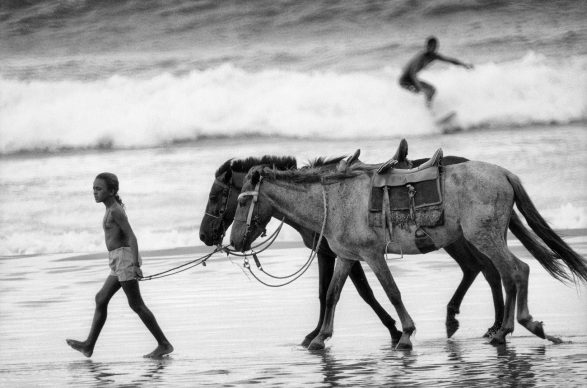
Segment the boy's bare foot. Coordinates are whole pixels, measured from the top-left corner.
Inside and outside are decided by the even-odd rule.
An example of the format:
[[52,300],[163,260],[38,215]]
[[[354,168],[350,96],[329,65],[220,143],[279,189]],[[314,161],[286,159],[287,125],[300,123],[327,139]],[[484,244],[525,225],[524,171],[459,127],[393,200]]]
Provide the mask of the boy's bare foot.
[[173,352],[174,348],[170,343],[162,343],[164,344],[159,344],[155,350],[150,353],[146,355],[144,355],[144,358],[151,358],[156,359],[160,358],[165,355],[170,353]]
[[84,342],[79,341],[70,339],[66,339],[67,344],[74,349],[82,353],[85,356],[90,358],[93,353],[93,348],[91,348]]

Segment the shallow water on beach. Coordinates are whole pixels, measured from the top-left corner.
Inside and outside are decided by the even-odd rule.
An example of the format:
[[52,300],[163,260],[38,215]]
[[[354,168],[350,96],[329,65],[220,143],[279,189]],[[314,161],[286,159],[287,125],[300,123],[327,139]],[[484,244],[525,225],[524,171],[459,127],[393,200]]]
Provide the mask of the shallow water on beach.
[[[452,339],[446,339],[444,324],[445,307],[460,278],[460,269],[443,252],[406,257],[402,260],[390,259],[388,263],[402,292],[403,299],[417,326],[412,351],[396,351],[391,347],[389,334],[348,281],[337,309],[334,335],[323,351],[312,352],[298,345],[316,323],[318,317],[317,266],[313,265],[305,275],[292,285],[275,289],[264,287],[243,273],[241,260],[214,255],[207,264],[168,278],[140,283],[143,297],[177,350],[164,360],[142,359],[155,345],[154,340],[128,306],[121,292],[111,302],[108,319],[92,358],[87,359],[67,346],[64,338],[84,339],[91,321],[94,295],[107,275],[106,258],[99,254],[83,256],[56,255],[0,259],[0,386],[7,386],[274,386],[473,386],[575,387],[584,385],[587,376],[587,287],[565,286],[551,277],[513,240],[514,252],[531,266],[529,305],[535,319],[544,321],[546,333],[561,337],[565,343],[557,345],[533,336],[518,324],[504,346],[492,346],[480,337],[493,321],[492,303],[489,289],[481,275],[463,301],[460,317],[461,327]],[[261,257],[264,268],[277,274],[291,273],[305,262],[309,251],[302,247],[267,250]],[[203,251],[193,249],[189,252],[154,252],[145,254],[144,272],[147,276],[199,257]],[[371,272],[366,272],[378,299],[393,317],[397,317]],[[587,239],[582,235],[568,240],[580,254],[587,254]]]

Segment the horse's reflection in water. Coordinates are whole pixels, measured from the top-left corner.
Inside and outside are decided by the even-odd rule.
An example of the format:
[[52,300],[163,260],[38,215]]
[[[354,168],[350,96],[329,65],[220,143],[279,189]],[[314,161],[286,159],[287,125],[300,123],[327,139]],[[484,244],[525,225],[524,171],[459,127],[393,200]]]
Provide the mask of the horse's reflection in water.
[[[493,346],[497,356],[494,357],[490,354],[484,355],[488,349],[472,357],[470,343],[463,347],[461,341],[447,340],[445,348],[447,354],[450,374],[463,385],[470,386],[480,381],[487,382],[491,385],[515,386],[523,381],[523,386],[531,387],[536,385],[535,374],[532,369],[534,365],[532,358],[537,355],[541,360],[546,352],[545,346],[540,346],[533,349],[532,354],[526,354],[518,355],[515,346],[504,344]],[[538,359],[536,364],[541,363]]]
[[[109,386],[113,384],[118,384],[131,385],[144,383],[148,382],[153,383],[161,380],[164,371],[167,365],[169,365],[171,358],[149,360],[144,362],[136,363],[100,362],[96,362],[89,359],[75,362],[70,364],[70,369],[86,372],[87,378],[93,378],[95,386]],[[139,368],[144,369],[144,372],[130,381],[121,381],[126,379],[122,376],[135,372],[139,372]]]
[[357,386],[384,383],[384,381],[372,381],[375,379],[380,380],[381,376],[381,371],[385,370],[385,383],[393,381],[388,379],[394,379],[398,376],[409,374],[412,368],[417,361],[416,355],[410,350],[400,352],[393,350],[391,343],[381,347],[379,351],[375,354],[365,354],[361,357],[357,358],[350,357],[345,353],[343,357],[337,357],[337,352],[329,348],[322,350],[311,351],[311,354],[320,360],[323,379],[323,383],[329,386],[347,385],[351,382],[356,379]]
[[347,385],[356,380],[357,385],[418,385],[429,386],[446,384],[452,386],[474,386],[481,382],[493,386],[515,386],[519,384],[529,387],[537,385],[535,369],[543,362],[546,351],[545,345],[530,349],[530,353],[518,354],[516,347],[505,344],[493,347],[471,348],[471,343],[451,340],[447,340],[444,344],[437,342],[430,344],[429,350],[421,352],[413,351],[397,352],[389,345],[383,346],[374,354],[365,354],[355,358],[345,352],[340,353],[331,348],[310,352],[321,363],[322,382],[329,386]]
[[504,384],[508,386],[513,386],[517,383],[522,382],[524,386],[536,386],[536,375],[532,369],[533,364],[532,361],[535,356],[539,356],[541,360],[546,353],[546,348],[544,345],[534,348],[531,355],[523,354],[518,356],[515,346],[502,344],[495,347],[497,351],[498,360],[495,373],[496,378]]

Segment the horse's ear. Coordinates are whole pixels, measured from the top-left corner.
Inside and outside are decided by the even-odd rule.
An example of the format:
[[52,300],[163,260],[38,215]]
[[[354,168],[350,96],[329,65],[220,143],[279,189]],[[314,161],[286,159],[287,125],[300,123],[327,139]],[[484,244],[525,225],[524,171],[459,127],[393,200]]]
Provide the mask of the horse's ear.
[[253,185],[257,185],[259,183],[260,179],[260,172],[257,170],[256,169],[253,173],[252,178],[252,183]]
[[224,175],[223,182],[227,184],[229,183],[232,176],[232,169],[227,169],[227,170]]

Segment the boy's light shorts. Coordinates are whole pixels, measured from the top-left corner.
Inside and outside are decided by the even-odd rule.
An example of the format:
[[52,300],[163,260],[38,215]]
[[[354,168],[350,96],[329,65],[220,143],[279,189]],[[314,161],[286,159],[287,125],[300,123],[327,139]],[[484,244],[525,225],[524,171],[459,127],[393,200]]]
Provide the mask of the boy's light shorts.
[[[117,276],[119,281],[127,281],[137,279],[137,275],[142,276],[141,270],[133,265],[133,256],[130,247],[122,247],[109,252],[109,265],[111,269],[110,276]],[[139,265],[142,265],[142,260],[139,255]]]

